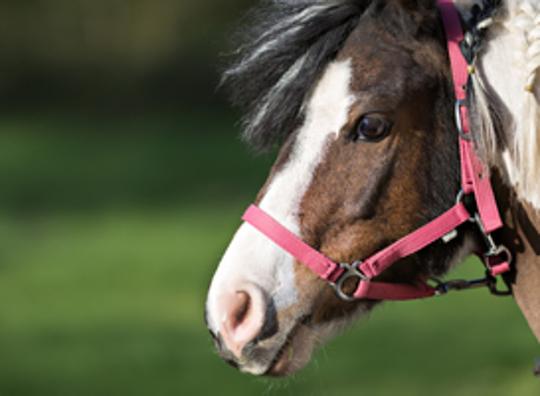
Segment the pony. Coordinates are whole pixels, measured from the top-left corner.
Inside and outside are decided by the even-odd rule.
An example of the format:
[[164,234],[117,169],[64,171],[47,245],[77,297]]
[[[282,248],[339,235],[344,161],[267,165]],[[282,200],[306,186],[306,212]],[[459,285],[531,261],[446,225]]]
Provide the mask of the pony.
[[[442,22],[434,0],[266,0],[247,15],[248,26],[241,31],[234,62],[223,74],[223,84],[230,90],[232,102],[243,110],[243,139],[258,151],[280,146],[276,161],[256,198],[257,205],[308,244],[339,263],[365,258],[437,217],[453,204],[460,187],[460,166],[451,75]],[[535,0],[497,1],[458,1],[463,21],[475,21],[467,30],[476,32],[468,97],[475,149],[488,168],[505,227],[495,234],[509,249],[513,257],[513,271],[505,278],[534,333],[540,340],[540,105],[540,7]],[[348,302],[338,298],[330,286],[246,222],[239,227],[214,274],[207,296],[205,319],[221,358],[244,372],[259,375],[286,376],[307,365],[314,349],[382,302],[366,299]],[[440,277],[478,250],[483,242],[472,224],[464,224],[450,240],[440,241],[392,266],[377,278],[390,283],[411,283],[419,277]]]

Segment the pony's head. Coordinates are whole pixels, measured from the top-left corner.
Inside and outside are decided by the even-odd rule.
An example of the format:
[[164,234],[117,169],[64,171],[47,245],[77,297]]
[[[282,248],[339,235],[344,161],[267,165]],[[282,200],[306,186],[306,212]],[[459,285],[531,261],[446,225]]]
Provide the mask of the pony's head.
[[[453,205],[459,186],[459,159],[457,138],[453,126],[453,102],[449,68],[441,22],[433,1],[407,0],[366,1],[356,0],[266,1],[263,8],[250,16],[256,27],[247,31],[248,41],[240,47],[238,61],[225,73],[224,80],[232,90],[234,101],[247,110],[244,135],[246,140],[258,149],[266,149],[278,141],[282,145],[276,162],[256,201],[261,208],[309,244],[337,262],[351,262],[368,256],[431,220]],[[209,290],[206,311],[208,326],[224,359],[244,371],[256,374],[287,375],[307,364],[314,348],[352,320],[370,310],[377,302],[367,300],[347,303],[337,298],[331,287],[247,223],[240,227],[223,257]],[[444,246],[442,242],[399,262],[380,277],[387,282],[412,282],[420,276],[441,275],[470,245],[466,232]]]

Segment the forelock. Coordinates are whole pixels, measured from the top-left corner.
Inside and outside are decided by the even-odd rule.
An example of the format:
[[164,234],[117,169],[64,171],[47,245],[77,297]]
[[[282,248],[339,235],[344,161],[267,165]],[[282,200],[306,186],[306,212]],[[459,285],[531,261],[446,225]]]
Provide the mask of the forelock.
[[243,138],[258,150],[268,149],[288,135],[299,126],[303,118],[303,106],[314,84],[327,64],[334,58],[348,36],[357,24],[370,1],[356,0],[266,0],[247,15],[247,26],[241,30],[238,36],[240,40],[234,55],[234,60],[228,69],[223,74],[222,83],[229,89],[233,103],[242,109],[245,113],[243,120]]

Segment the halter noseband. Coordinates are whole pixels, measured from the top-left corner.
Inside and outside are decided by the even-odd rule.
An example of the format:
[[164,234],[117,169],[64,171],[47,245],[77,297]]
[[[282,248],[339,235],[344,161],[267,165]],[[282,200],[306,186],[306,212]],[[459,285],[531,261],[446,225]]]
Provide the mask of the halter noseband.
[[[507,248],[494,242],[492,233],[503,227],[491,184],[489,172],[475,152],[470,133],[469,113],[466,103],[470,67],[463,55],[460,46],[464,37],[458,13],[452,0],[438,0],[438,5],[444,24],[456,98],[455,109],[459,138],[461,169],[461,188],[454,206],[430,222],[366,259],[352,263],[336,263],[304,242],[257,206],[251,204],[242,219],[254,227],[331,285],[342,300],[351,301],[358,299],[387,300],[405,300],[422,298],[445,294],[450,290],[459,290],[482,286],[488,286],[493,293],[498,295],[509,294],[496,289],[496,277],[510,270],[511,254]],[[486,243],[487,248],[484,254],[484,261],[487,271],[485,278],[471,281],[452,281],[431,286],[424,280],[420,280],[415,284],[401,284],[372,281],[399,260],[416,253],[440,239],[447,243],[457,236],[457,227],[469,221],[476,224]],[[358,282],[353,293],[345,293],[344,286],[349,279],[356,279]],[[465,202],[469,198],[474,198],[475,209],[469,210]]]

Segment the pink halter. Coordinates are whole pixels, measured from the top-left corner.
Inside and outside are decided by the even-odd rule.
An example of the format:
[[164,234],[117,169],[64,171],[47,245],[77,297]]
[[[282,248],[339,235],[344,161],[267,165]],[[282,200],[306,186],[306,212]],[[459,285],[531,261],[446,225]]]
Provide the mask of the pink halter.
[[[475,152],[470,134],[468,110],[466,106],[466,88],[468,80],[468,65],[460,49],[460,42],[464,39],[458,12],[452,0],[438,0],[438,7],[441,13],[446,33],[456,99],[456,122],[459,130],[462,188],[456,204],[437,218],[366,259],[351,264],[337,263],[305,243],[269,215],[255,205],[250,206],[243,216],[243,220],[250,224],[334,287],[339,297],[347,302],[357,299],[388,300],[405,300],[429,297],[445,293],[450,289],[462,289],[487,284],[495,294],[501,294],[494,288],[495,277],[510,270],[511,257],[508,249],[493,242],[491,233],[503,226],[494,196],[488,171]],[[372,281],[399,260],[418,252],[439,239],[448,240],[452,238],[459,226],[468,221],[476,222],[489,248],[484,256],[488,274],[486,279],[469,282],[451,282],[432,287],[424,280],[420,280],[414,285],[376,282]],[[463,196],[473,194],[479,213],[471,215],[462,201]],[[354,277],[359,281],[353,294],[348,294],[343,290],[344,282]]]

